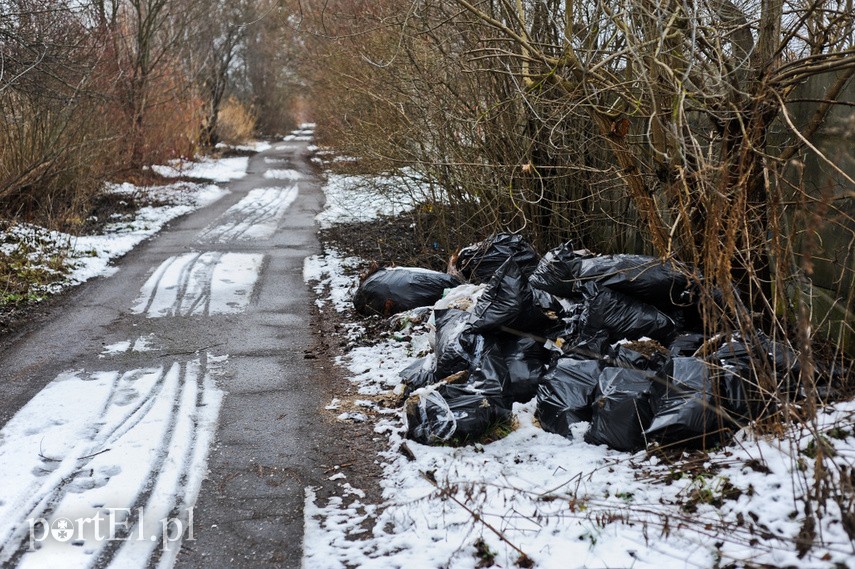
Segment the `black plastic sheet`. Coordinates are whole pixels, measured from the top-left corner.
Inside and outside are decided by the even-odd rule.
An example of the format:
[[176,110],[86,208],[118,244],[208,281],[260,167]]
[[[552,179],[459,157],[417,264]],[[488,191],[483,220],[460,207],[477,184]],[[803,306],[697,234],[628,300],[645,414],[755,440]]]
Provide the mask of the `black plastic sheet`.
[[571,439],[571,426],[575,423],[592,420],[592,406],[601,370],[600,362],[593,360],[585,360],[572,357],[561,357],[543,379],[537,393],[537,404],[535,415],[545,430]]
[[669,359],[667,355],[661,352],[652,345],[631,344],[615,344],[611,350],[611,359],[614,363],[615,367],[625,367],[647,371],[657,372],[666,364]]
[[367,315],[376,314],[386,316],[419,307],[432,305],[441,298],[445,289],[455,287],[462,283],[455,277],[441,272],[417,268],[402,268],[380,269],[369,276],[361,283],[353,298],[354,307],[360,314]]
[[455,267],[467,280],[477,283],[484,283],[490,280],[497,270],[509,259],[513,259],[525,276],[530,275],[536,267],[540,257],[533,247],[519,235],[500,233],[478,243],[462,248],[456,258]]
[[407,397],[414,391],[418,389],[432,384],[436,382],[435,364],[433,355],[420,358],[398,373],[404,387],[403,397]]
[[705,336],[702,334],[691,333],[687,334],[682,334],[678,336],[670,343],[669,348],[671,355],[676,357],[681,356],[693,356],[697,350],[701,348],[705,340]]
[[532,287],[562,298],[572,298],[580,294],[580,285],[578,272],[581,267],[581,259],[594,256],[577,253],[573,249],[572,244],[568,242],[547,253],[540,261],[529,279]]
[[547,371],[547,367],[552,355],[543,345],[534,339],[509,337],[498,342],[508,372],[507,379],[503,386],[503,392],[508,406],[513,402],[526,403],[536,396],[540,384]]
[[591,425],[585,436],[585,440],[592,444],[604,444],[616,450],[625,451],[633,451],[647,446],[644,433],[653,418],[651,373],[623,368],[605,368],[598,378],[598,394],[592,407],[593,411]]

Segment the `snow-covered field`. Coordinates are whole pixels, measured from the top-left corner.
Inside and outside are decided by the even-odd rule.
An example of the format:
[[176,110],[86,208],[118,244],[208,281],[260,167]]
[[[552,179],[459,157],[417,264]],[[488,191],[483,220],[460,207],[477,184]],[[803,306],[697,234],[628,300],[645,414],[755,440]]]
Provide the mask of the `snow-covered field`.
[[[795,428],[783,438],[761,437],[743,429],[730,446],[707,453],[687,455],[673,464],[645,451],[630,455],[582,441],[587,422],[576,425],[572,440],[542,431],[534,417],[535,402],[514,405],[515,429],[499,441],[462,447],[427,446],[406,440],[402,411],[375,404],[393,393],[399,383],[398,372],[430,349],[429,329],[418,325],[366,347],[352,347],[340,361],[359,390],[359,401],[349,402],[360,412],[339,414],[339,420],[370,420],[387,448],[377,459],[383,466],[382,503],[367,502],[364,491],[349,484],[344,473],[333,474],[340,495],[321,503],[313,488],[306,488],[304,567],[455,568],[531,566],[549,568],[598,567],[670,568],[742,566],[803,567],[855,567],[855,505],[842,499],[839,485],[848,484],[850,500],[855,452],[855,403],[839,403],[821,411],[817,424]],[[364,220],[413,207],[409,196],[396,203],[366,189],[365,179],[332,175],[326,187],[328,207],[318,218],[323,227],[343,221]],[[323,256],[306,259],[304,277],[321,296],[319,303],[323,311],[337,311],[352,319],[349,302],[357,283],[352,271],[360,262],[329,250]],[[822,504],[811,493],[820,463],[815,460],[817,443],[826,446],[832,483]],[[815,528],[806,523],[806,507],[821,512]],[[345,335],[358,338],[365,330],[354,320]],[[327,408],[337,413],[344,403],[334,399]],[[812,547],[799,548],[811,532]]]

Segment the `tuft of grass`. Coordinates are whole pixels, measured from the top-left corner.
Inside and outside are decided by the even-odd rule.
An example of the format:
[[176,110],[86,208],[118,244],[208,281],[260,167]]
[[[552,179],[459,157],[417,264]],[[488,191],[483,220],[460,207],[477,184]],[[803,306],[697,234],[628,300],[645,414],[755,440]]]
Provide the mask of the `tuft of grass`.
[[222,106],[219,112],[217,120],[217,134],[222,141],[231,144],[239,144],[250,140],[256,125],[256,118],[251,108],[244,104],[234,97],[230,97]]

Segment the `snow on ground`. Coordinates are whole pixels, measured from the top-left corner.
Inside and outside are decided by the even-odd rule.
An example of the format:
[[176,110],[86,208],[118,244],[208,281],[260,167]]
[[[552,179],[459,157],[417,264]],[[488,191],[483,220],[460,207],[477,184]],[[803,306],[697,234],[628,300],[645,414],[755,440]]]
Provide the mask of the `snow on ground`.
[[268,179],[295,181],[303,179],[303,174],[293,169],[270,169],[265,172],[264,176]]
[[273,147],[272,144],[266,141],[253,141],[248,143],[235,145],[220,142],[216,145],[216,149],[231,150],[249,152],[263,152]]
[[241,313],[248,305],[263,262],[263,255],[246,253],[192,252],[168,258],[157,268],[142,287],[140,295],[132,309],[135,314],[146,314],[148,318]]
[[230,241],[259,239],[271,237],[275,232],[282,217],[298,196],[298,189],[296,184],[286,188],[273,187],[253,189],[236,204],[231,207],[215,222],[203,230],[199,237],[199,241],[224,243]]
[[141,242],[155,234],[168,222],[214,202],[230,192],[215,185],[208,185],[182,182],[165,186],[144,188],[129,184],[109,185],[107,191],[121,196],[125,195],[145,198],[150,201],[169,204],[160,206],[146,206],[137,210],[133,218],[118,220],[106,225],[102,234],[96,235],[75,236],[30,225],[21,224],[14,226],[5,232],[4,239],[10,242],[2,246],[6,253],[10,253],[17,247],[25,246],[34,250],[28,255],[34,264],[61,252],[67,275],[57,274],[57,280],[44,288],[45,293],[54,294],[66,287],[76,285],[95,277],[111,275],[118,270],[111,261],[126,254]]
[[[70,370],[59,375],[18,412],[0,431],[0,464],[16,466],[0,470],[0,564],[25,568],[106,566],[120,568],[145,566],[155,550],[161,551],[160,565],[168,566],[178,552],[183,531],[176,531],[179,522],[186,528],[206,470],[207,454],[215,429],[223,393],[213,383],[225,360],[205,354],[201,358],[128,371],[100,371]],[[169,533],[160,520],[170,520]]]
[[246,177],[249,157],[241,157],[215,158],[203,157],[193,161],[173,160],[167,165],[158,165],[152,166],[152,170],[164,177],[179,177],[202,178],[218,182],[227,182]]
[[428,197],[435,198],[431,188],[426,184],[419,182],[412,172],[404,172],[400,174],[368,178],[364,176],[347,175],[328,173],[324,189],[326,196],[326,208],[316,217],[322,228],[328,227],[332,224],[373,220],[382,215],[397,215],[412,210],[416,205],[425,201]]
[[[805,503],[817,504],[808,496],[817,466],[810,448],[826,444],[838,470],[837,485],[846,484],[855,463],[855,403],[839,403],[823,411],[817,433],[805,427],[780,439],[740,432],[732,445],[701,457],[693,469],[643,452],[628,454],[585,443],[582,437],[588,423],[577,424],[572,441],[541,430],[534,418],[535,402],[514,405],[515,429],[496,442],[461,447],[425,446],[405,439],[404,419],[398,409],[360,413],[373,422],[375,432],[388,442],[379,459],[383,466],[382,503],[371,503],[339,473],[335,475],[340,495],[320,504],[313,488],[306,488],[303,567],[409,568],[517,566],[522,553],[540,568],[596,567],[673,568],[760,565],[806,567],[855,567],[855,551],[843,523],[853,524],[852,504],[836,503],[833,483],[817,531],[817,545],[800,556],[797,538],[805,533]],[[425,327],[366,346],[353,347],[341,360],[362,398],[388,397],[399,384],[398,372],[429,350],[429,330]],[[346,312],[357,282],[353,273],[360,260],[331,252],[305,261],[304,277],[321,296],[319,306]],[[384,202],[351,177],[331,176],[327,185],[328,209],[318,216],[323,225],[372,217],[404,205]],[[354,322],[345,333],[358,336],[364,328]],[[342,402],[334,399],[327,409],[341,409]],[[352,412],[339,415],[341,420],[354,420]],[[479,564],[491,556],[495,565]]]

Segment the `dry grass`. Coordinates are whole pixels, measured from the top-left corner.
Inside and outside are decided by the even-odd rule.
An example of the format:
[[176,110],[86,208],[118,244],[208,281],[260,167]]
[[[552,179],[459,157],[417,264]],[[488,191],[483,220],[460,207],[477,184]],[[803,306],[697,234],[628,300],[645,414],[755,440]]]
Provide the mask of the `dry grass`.
[[238,144],[246,142],[251,139],[254,131],[257,119],[252,109],[234,97],[229,97],[227,101],[223,104],[218,116],[218,137],[224,142],[230,144]]

